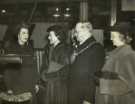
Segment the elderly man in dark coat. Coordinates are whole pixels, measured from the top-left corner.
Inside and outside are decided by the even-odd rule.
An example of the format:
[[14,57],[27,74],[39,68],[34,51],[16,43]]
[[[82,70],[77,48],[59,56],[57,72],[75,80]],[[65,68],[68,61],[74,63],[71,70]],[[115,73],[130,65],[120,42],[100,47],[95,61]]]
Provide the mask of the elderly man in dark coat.
[[96,86],[94,74],[102,68],[104,61],[104,50],[102,46],[97,42],[96,41],[92,35],[92,27],[91,23],[87,22],[81,23],[80,21],[78,24],[77,22],[75,29],[76,33],[74,34],[76,38],[79,43],[79,46],[78,46],[76,51],[71,58],[72,59],[76,56],[75,60],[74,61],[71,66],[71,68],[69,71],[69,104],[94,104],[95,100],[95,88]]

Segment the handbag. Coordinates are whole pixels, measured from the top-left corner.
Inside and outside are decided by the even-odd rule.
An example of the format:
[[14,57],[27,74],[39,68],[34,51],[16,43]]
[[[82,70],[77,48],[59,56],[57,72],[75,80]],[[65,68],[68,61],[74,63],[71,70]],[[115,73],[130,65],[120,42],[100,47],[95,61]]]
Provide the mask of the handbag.
[[116,95],[123,95],[128,93],[132,91],[129,87],[123,80],[119,79],[110,79],[100,78],[100,92],[101,94]]

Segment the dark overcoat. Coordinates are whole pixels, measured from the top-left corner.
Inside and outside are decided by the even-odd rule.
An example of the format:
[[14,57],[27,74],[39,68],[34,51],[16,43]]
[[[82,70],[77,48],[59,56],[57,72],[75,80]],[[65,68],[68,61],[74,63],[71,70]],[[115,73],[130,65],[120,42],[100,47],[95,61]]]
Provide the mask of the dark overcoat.
[[30,93],[35,94],[35,86],[37,82],[38,78],[38,73],[36,67],[36,58],[34,56],[34,52],[32,46],[29,44],[23,45],[25,46],[20,46],[17,41],[13,40],[15,41],[7,41],[5,44],[5,54],[14,54],[18,55],[22,57],[22,63],[20,67],[6,67],[5,71],[4,72],[5,79],[7,90],[12,90],[14,94],[20,94],[26,92],[32,92]]
[[[78,53],[82,51],[76,58],[76,59],[72,65],[71,64],[71,69],[69,71],[69,96],[69,104],[83,104],[81,103],[85,100],[91,102],[93,104],[94,104],[95,86],[95,78],[94,76],[95,72],[99,71],[102,67],[104,62],[104,50],[102,46],[100,44],[95,42],[95,39],[92,37],[88,39],[83,43],[83,44],[78,47]],[[93,44],[94,42],[96,43],[94,44]],[[92,44],[94,45],[89,45]]]
[[[69,66],[69,61],[70,49],[68,45],[60,43],[55,47],[46,46],[45,51],[43,58],[43,64],[41,72],[41,78],[46,84],[46,95],[42,98],[44,99],[39,99],[41,100],[45,99],[45,104],[67,104],[67,73]],[[43,95],[42,93],[41,96]]]
[[[50,44],[46,45],[45,50],[43,57],[43,64],[41,70],[40,74],[41,73],[42,80],[46,81],[45,80],[47,79],[44,79],[45,73],[49,73],[56,72],[61,70],[61,72],[63,68],[64,70],[64,67],[70,64],[70,60],[69,57],[70,59],[71,47],[69,45],[63,44],[59,43],[61,44],[59,44],[55,47],[48,45]],[[52,65],[51,63],[53,62],[61,66],[60,70],[57,66],[57,69],[54,64]],[[50,68],[51,65],[51,70]]]

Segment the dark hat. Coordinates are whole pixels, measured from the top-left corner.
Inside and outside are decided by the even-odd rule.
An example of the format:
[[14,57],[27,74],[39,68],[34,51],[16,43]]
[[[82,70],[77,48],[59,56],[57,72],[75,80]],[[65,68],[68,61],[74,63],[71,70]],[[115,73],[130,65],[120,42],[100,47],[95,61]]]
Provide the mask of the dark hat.
[[117,31],[123,34],[131,32],[131,24],[128,22],[118,22],[120,23],[116,23],[114,26],[110,27],[110,31]]

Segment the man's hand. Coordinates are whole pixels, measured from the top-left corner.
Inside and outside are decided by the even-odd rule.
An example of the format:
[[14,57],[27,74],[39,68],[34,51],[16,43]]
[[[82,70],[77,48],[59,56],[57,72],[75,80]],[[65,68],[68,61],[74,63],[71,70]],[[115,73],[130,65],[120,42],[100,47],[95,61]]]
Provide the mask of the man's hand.
[[39,85],[37,84],[36,83],[35,88],[36,93],[40,92],[39,91]]

